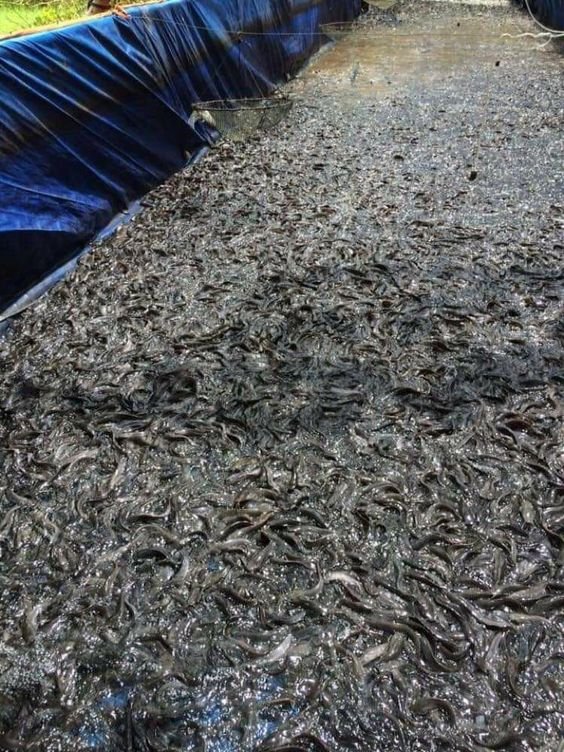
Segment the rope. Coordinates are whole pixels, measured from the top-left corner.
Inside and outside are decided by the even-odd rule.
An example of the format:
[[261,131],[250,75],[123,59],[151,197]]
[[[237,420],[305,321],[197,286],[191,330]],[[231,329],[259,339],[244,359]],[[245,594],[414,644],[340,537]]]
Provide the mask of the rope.
[[[326,37],[327,35],[321,31],[317,32],[313,31],[309,32],[282,32],[278,31],[266,32],[257,32],[234,29],[223,29],[222,31],[227,34],[235,37],[252,36],[272,36],[276,37],[285,36],[291,37],[302,36],[308,37],[315,36]],[[127,20],[140,21],[150,24],[155,23],[159,23],[193,30],[214,32],[217,33],[217,28],[206,26],[196,25],[156,18],[148,18],[140,14],[128,15]]]
[[[305,32],[297,31],[284,32],[280,31],[247,31],[239,29],[223,29],[224,33],[237,38],[248,37],[321,37],[325,38],[329,35],[322,30]],[[150,24],[158,23],[171,26],[198,31],[217,32],[217,28],[203,25],[191,24],[159,18],[147,18],[142,11],[138,14],[126,14],[126,19],[122,14],[118,15],[126,21],[135,21]],[[564,36],[564,31],[552,29],[542,24],[532,11],[529,0],[525,1],[528,12],[535,24],[541,28],[545,33],[557,37]],[[30,6],[8,0],[0,0],[0,7],[7,6],[18,8],[49,6],[57,5],[51,0],[43,0]],[[381,30],[365,30],[360,26],[351,26],[350,31],[360,33],[366,37],[376,37],[381,34]],[[416,36],[415,32],[410,32],[408,36]],[[335,24],[335,30],[338,31],[339,23]],[[529,32],[518,36],[530,36]],[[400,31],[394,36],[403,36]],[[420,36],[426,36],[421,31]],[[347,22],[343,22],[345,28]],[[503,36],[512,36],[504,34]]]
[[546,32],[557,37],[564,36],[564,31],[550,28],[546,26],[536,17],[531,8],[529,0],[525,0],[525,2],[528,12],[532,19],[534,23]]
[[[269,32],[247,31],[232,29],[223,29],[224,33],[236,37],[253,37],[258,36],[262,37],[271,36],[278,37],[282,36],[293,37],[299,36],[310,37],[322,37],[327,38],[330,32],[321,31],[297,32],[283,32],[275,31]],[[189,24],[146,16],[137,14],[133,15],[127,14],[127,18],[120,16],[125,22],[130,21],[136,21],[148,24],[159,23],[187,29],[204,31],[217,32],[217,28],[213,27]],[[357,27],[351,27],[350,32],[368,38],[379,38],[385,30],[381,29],[372,30],[368,29],[364,30],[361,25]],[[403,33],[394,30],[394,37],[400,37],[404,36],[410,38],[420,36],[426,38],[428,37],[428,32],[419,32],[411,31]],[[457,37],[456,31],[444,35],[450,37]],[[465,33],[459,33],[458,36],[465,36]],[[349,32],[342,31],[343,36]]]

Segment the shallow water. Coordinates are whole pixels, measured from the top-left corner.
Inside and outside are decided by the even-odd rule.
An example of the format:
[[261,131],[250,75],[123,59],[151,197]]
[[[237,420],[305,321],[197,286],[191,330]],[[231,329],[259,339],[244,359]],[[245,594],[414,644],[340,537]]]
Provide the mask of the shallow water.
[[323,52],[307,69],[304,80],[322,80],[327,92],[345,90],[351,96],[379,96],[393,93],[396,89],[410,85],[435,85],[469,67],[480,65],[500,66],[525,64],[536,52],[530,39],[517,36],[528,28],[519,17],[504,15],[498,16],[486,13],[465,15],[463,9],[458,12],[430,18],[405,19],[389,25],[373,24],[370,16],[355,23],[351,31],[335,42],[332,48]]

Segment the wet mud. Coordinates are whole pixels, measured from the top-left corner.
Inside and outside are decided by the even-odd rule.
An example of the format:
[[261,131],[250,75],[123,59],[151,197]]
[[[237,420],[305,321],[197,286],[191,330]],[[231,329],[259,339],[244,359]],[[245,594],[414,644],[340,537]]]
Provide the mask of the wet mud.
[[[201,162],[148,195],[142,214],[82,260],[76,272],[15,321],[0,343],[0,749],[39,752],[98,750],[114,752],[328,752],[494,750],[561,752],[564,733],[564,563],[562,81],[562,55],[529,39],[495,41],[496,29],[525,23],[522,16],[436,13],[438,36],[429,35],[425,54],[387,37],[431,23],[421,4],[401,6],[365,15],[359,24],[382,32],[372,43],[345,38],[316,59],[291,87],[299,100],[278,132],[245,144],[222,143]],[[475,30],[485,20],[489,31],[480,45],[446,39],[450,23]]]

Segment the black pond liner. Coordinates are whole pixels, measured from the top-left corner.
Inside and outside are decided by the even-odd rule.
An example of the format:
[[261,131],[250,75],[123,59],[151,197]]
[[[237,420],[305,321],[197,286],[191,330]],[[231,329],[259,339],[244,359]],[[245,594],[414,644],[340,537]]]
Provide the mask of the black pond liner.
[[564,4],[563,0],[528,0],[528,4],[525,0],[516,0],[521,6],[530,11],[538,21],[556,33],[560,32],[564,32]]

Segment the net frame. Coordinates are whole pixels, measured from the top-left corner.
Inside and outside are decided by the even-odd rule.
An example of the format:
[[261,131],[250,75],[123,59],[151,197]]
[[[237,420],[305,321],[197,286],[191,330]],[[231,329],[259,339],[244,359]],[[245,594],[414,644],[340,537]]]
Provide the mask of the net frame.
[[286,95],[278,94],[272,97],[214,100],[198,102],[193,105],[194,112],[203,120],[214,127],[223,135],[234,140],[245,140],[253,134],[270,130],[278,125],[291,109],[294,103],[294,99]]
[[322,24],[319,26],[322,33],[333,41],[338,41],[354,31],[358,31],[359,27],[357,21],[344,22],[337,22]]

